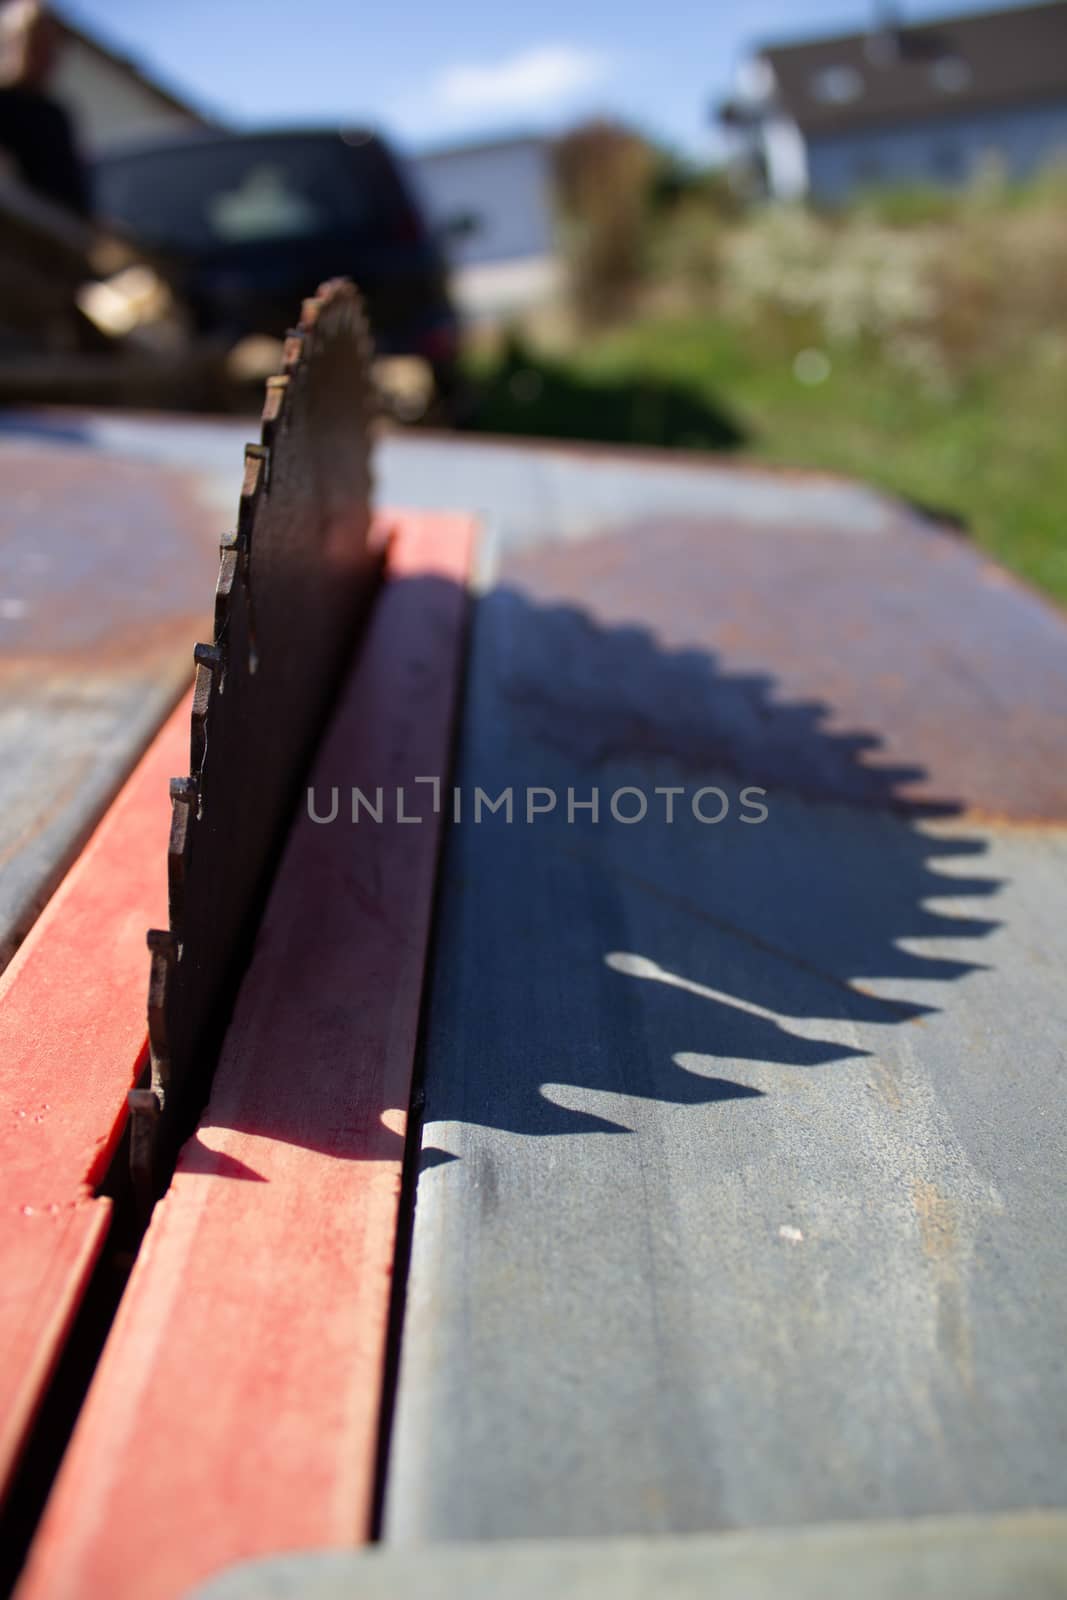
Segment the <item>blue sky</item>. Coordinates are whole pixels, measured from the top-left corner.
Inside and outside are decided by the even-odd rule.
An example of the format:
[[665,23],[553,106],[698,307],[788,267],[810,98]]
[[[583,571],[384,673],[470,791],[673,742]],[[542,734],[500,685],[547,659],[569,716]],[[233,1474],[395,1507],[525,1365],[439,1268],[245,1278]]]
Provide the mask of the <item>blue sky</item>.
[[[179,7],[152,0],[73,0],[61,8],[74,21],[127,53],[173,88],[221,115],[243,124],[367,122],[382,127],[409,148],[491,133],[558,128],[589,112],[619,114],[693,156],[713,153],[715,135],[708,119],[708,106],[728,91],[736,63],[753,42],[860,28],[873,14],[872,0],[748,0],[742,5],[707,0],[538,0],[537,5],[494,0],[412,0],[391,6],[324,0],[186,0]],[[944,0],[908,0],[899,10],[911,21],[976,7]]]

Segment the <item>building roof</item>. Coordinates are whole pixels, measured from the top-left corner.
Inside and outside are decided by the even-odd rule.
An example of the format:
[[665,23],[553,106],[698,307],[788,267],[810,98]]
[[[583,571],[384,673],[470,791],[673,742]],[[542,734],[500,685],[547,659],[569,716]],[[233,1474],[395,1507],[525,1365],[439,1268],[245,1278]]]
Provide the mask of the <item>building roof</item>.
[[430,163],[438,160],[449,161],[455,157],[475,156],[511,148],[548,147],[553,141],[549,136],[538,132],[516,132],[495,136],[477,137],[437,144],[415,151],[419,163]]
[[895,122],[1067,96],[1067,2],[1047,3],[956,17],[910,26],[887,22],[866,32],[795,44],[767,45],[758,54],[774,70],[777,103],[807,133],[846,130],[873,123]]

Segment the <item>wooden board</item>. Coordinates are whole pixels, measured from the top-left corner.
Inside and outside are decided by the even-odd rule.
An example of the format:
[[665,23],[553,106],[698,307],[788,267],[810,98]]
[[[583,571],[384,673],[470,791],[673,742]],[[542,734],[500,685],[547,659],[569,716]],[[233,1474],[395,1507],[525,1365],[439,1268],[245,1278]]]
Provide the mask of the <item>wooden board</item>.
[[[316,825],[304,810],[294,823],[229,1030],[209,1106],[154,1217],[18,1591],[20,1599],[168,1600],[231,1561],[280,1549],[355,1544],[369,1529],[402,1157],[440,833],[430,787],[413,788],[414,778],[446,773],[461,664],[472,524],[460,517],[406,516],[398,520],[385,589],[310,780],[323,806],[335,784],[343,796],[336,823]],[[424,815],[421,824],[349,822],[348,789],[407,789],[406,813]]]
[[169,719],[0,979],[0,1329],[0,1483],[5,1489],[110,1222],[108,1200],[93,1197],[125,1125],[126,1097],[146,1056],[146,930],[166,916],[166,848],[170,817],[168,778],[186,766],[190,707],[186,699]]

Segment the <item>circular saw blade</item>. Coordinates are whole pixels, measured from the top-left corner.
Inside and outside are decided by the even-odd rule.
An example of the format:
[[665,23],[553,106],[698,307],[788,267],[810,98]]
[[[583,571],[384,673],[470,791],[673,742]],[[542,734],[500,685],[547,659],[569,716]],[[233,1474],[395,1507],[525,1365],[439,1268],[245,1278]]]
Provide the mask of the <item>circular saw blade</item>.
[[170,927],[150,934],[149,1030],[152,1088],[131,1095],[133,1167],[150,1163],[159,1118],[205,1089],[204,1064],[219,1041],[225,1008],[293,801],[380,573],[381,553],[371,535],[369,447],[374,400],[368,332],[358,293],[346,280],[333,280],[304,303],[299,324],[286,340],[282,374],[267,381],[260,443],[248,446],[236,528],[221,544],[213,640],[196,646],[189,775],[173,781],[168,867]]

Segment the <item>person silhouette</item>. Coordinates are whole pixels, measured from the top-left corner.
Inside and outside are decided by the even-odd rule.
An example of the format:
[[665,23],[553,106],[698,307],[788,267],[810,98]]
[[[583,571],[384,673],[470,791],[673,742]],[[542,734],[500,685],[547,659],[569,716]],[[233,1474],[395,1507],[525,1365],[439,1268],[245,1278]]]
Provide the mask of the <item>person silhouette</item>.
[[0,10],[0,149],[8,154],[21,181],[39,195],[81,216],[90,214],[90,196],[86,170],[79,156],[72,121],[64,108],[45,91],[53,70],[60,37],[55,19],[35,0],[7,0]]

